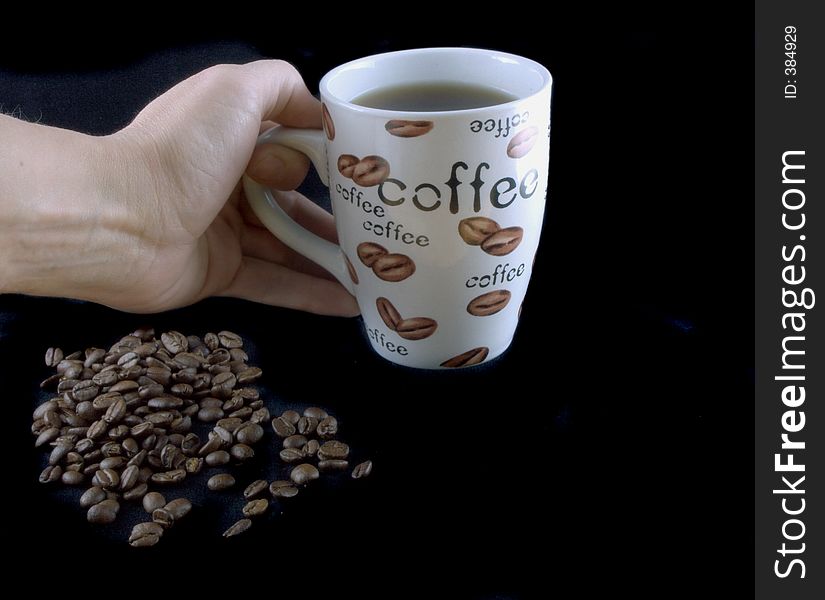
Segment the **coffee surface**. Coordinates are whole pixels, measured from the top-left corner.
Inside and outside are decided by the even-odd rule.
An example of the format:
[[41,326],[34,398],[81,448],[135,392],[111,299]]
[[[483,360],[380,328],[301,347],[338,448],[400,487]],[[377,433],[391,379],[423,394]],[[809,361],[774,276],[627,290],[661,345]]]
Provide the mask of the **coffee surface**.
[[352,103],[369,108],[417,112],[450,111],[478,108],[506,103],[515,100],[515,96],[502,90],[490,87],[459,82],[420,82],[409,84],[390,86],[370,90],[353,98]]

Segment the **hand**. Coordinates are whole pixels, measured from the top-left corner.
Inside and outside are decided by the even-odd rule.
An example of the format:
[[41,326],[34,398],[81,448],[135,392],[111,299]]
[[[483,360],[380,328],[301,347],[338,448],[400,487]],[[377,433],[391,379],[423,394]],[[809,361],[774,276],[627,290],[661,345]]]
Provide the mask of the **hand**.
[[[278,61],[262,61],[240,66],[222,65],[208,69],[179,84],[147,106],[126,129],[102,139],[4,118],[0,119],[0,134],[13,142],[0,151],[0,290],[83,298],[132,312],[152,312],[183,306],[212,295],[224,295],[325,314],[351,316],[359,313],[354,299],[326,271],[286,247],[261,226],[246,204],[240,179],[246,169],[257,180],[279,190],[293,190],[307,174],[308,161],[304,155],[282,146],[254,147],[258,133],[275,122],[296,127],[321,127],[321,109],[291,65]],[[296,192],[280,192],[278,201],[297,222],[333,242],[336,238],[333,217]]]

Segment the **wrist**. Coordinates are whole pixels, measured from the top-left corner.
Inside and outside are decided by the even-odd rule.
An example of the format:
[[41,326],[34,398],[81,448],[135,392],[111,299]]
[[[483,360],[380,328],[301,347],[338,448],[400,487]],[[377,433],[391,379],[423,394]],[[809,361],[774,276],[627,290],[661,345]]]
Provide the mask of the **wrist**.
[[114,250],[120,238],[127,237],[136,230],[130,208],[121,199],[123,154],[116,136],[93,137],[69,131],[5,119],[0,124],[0,132],[12,139],[0,156],[0,173],[5,182],[0,187],[0,291],[52,296],[65,296],[100,301],[99,294],[129,270],[127,265],[114,266],[114,260],[123,261],[123,251],[118,259]]

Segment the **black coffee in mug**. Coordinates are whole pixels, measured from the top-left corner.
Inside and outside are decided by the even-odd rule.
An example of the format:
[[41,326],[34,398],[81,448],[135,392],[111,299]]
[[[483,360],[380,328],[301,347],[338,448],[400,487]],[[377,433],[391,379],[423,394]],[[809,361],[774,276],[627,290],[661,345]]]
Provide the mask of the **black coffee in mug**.
[[496,88],[468,83],[442,81],[444,82],[423,82],[382,87],[370,90],[352,99],[351,103],[368,108],[400,111],[419,112],[449,111],[481,108],[510,102],[517,99],[514,95]]

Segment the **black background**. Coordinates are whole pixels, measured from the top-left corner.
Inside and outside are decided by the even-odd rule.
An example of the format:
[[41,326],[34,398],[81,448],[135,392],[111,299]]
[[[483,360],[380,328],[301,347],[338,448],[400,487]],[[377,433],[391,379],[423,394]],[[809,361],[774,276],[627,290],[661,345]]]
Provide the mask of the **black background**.
[[572,585],[579,592],[560,597],[588,597],[595,586],[664,598],[675,590],[705,593],[726,584],[744,591],[752,586],[752,322],[752,14],[727,15],[693,6],[668,12],[583,10],[543,21],[521,7],[492,18],[437,19],[415,27],[366,26],[265,17],[263,25],[235,32],[158,26],[124,29],[52,27],[33,39],[0,42],[0,104],[4,113],[101,135],[125,126],[148,101],[181,79],[211,64],[278,56],[295,63],[314,92],[322,73],[346,60],[381,51],[440,45],[489,47],[522,54],[546,64],[554,77],[550,183],[543,238],[519,330],[511,350],[497,362],[471,372],[427,374],[394,367],[371,355],[358,320],[336,320],[220,298],[158,316],[133,316],[90,304],[13,296],[0,297],[0,353],[7,434],[17,448],[30,447],[29,422],[46,346],[59,345],[67,350],[107,345],[142,323],[199,334],[226,327],[251,340],[271,410],[317,403],[339,415],[343,437],[376,465],[371,480],[323,482],[284,507],[284,513],[230,543],[218,536],[240,509],[236,494],[204,502],[154,550],[138,552],[125,545],[126,524],[113,534],[88,526],[75,500],[36,483],[42,457],[5,462],[10,510],[26,528],[5,539],[17,562],[44,561],[60,548],[80,562],[94,556],[95,572],[153,569],[162,577],[209,584],[214,567],[253,587],[272,581],[304,588],[309,596],[344,585],[396,598],[424,586],[434,596],[490,598],[550,597]]

